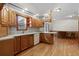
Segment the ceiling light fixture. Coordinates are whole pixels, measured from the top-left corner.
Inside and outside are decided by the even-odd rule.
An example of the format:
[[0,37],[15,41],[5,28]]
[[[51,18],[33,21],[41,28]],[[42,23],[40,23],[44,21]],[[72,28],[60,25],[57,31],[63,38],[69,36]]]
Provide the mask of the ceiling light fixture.
[[61,8],[54,8],[54,11],[59,12],[61,11]]
[[24,10],[21,11],[24,12],[28,10],[26,7]]
[[66,17],[70,17],[71,18],[76,16],[77,15],[74,14],[70,15],[66,16]]
[[25,10],[22,10],[22,12],[25,12]]
[[29,9],[27,8],[23,9],[27,11]]

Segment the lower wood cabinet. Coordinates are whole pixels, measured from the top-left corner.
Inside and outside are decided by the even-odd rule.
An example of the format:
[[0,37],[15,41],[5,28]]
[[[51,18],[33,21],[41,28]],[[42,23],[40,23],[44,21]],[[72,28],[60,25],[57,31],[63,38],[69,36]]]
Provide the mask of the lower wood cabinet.
[[34,36],[35,35],[32,34],[28,35],[18,36],[12,39],[1,40],[0,43],[0,56],[11,56],[15,55],[20,52],[24,50],[25,49],[32,47],[34,44]]
[[28,43],[26,44],[28,44],[28,48],[33,46],[34,44],[34,35],[28,35],[28,40],[27,38]]
[[22,35],[24,36],[21,36],[21,50],[23,50],[27,48],[28,48],[28,43],[27,45],[28,41],[27,42],[28,37],[26,35]]
[[67,38],[67,32],[58,32],[57,35],[57,37],[62,38]]
[[79,36],[78,32],[58,32],[57,36],[60,38],[69,38],[74,39],[78,38],[78,34]]
[[20,48],[21,43],[21,39],[19,35],[18,38],[17,36],[14,40],[14,54],[16,54],[20,52],[21,50],[21,46]]
[[5,40],[1,40],[0,43],[0,56],[10,56],[14,55],[14,40],[12,39],[9,39]]
[[41,33],[40,36],[40,42],[52,44],[54,39],[54,35],[49,33]]
[[33,46],[34,44],[34,40],[33,35],[25,35],[21,36],[21,50],[23,50]]

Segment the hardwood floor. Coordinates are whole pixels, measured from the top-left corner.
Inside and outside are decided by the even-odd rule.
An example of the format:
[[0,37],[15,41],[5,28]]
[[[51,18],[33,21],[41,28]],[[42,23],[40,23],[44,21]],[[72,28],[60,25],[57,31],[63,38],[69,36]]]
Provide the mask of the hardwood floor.
[[54,40],[54,44],[49,44],[41,43],[35,46],[34,47],[24,51],[16,56],[79,56],[79,39],[66,39],[68,38],[64,39],[56,38]]

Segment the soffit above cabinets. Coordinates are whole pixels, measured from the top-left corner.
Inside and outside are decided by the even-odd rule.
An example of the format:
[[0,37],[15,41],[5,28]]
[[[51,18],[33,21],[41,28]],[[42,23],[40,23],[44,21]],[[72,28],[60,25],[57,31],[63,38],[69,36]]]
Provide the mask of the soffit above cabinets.
[[[48,10],[52,10],[53,12],[52,11],[53,18],[58,19],[66,19],[70,17],[66,17],[71,15],[73,15],[71,14],[78,15],[79,13],[78,9],[79,11],[79,3],[13,3],[13,4],[18,6],[24,9],[27,8],[28,8],[29,11],[34,13],[35,14],[44,15],[42,14],[48,13]],[[59,12],[55,11],[54,12],[55,8],[58,8],[62,10]]]

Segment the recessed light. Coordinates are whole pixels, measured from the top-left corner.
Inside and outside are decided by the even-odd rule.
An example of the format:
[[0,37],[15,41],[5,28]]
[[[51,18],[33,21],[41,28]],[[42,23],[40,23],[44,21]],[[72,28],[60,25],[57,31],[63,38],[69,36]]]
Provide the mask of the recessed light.
[[35,14],[38,16],[39,16],[39,14]]
[[25,8],[25,10],[28,10],[28,8]]
[[25,12],[25,10],[22,10],[22,12]]
[[73,13],[72,15],[69,15],[65,17],[70,17],[71,18],[75,16]]
[[59,8],[54,8],[54,11],[59,12],[61,11],[61,8],[57,7]]
[[71,15],[67,16],[70,17],[74,17]]
[[56,11],[59,12],[61,10],[57,9]]

